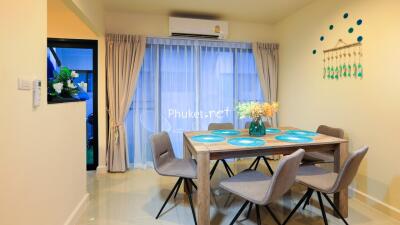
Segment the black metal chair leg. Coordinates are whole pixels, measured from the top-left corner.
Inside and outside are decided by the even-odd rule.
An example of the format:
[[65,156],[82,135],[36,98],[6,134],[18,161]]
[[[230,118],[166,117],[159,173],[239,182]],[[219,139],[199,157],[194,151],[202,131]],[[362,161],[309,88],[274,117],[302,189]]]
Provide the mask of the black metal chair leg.
[[345,219],[334,204],[331,200],[327,194],[323,193],[324,196],[327,200],[334,210],[339,216],[346,225],[349,225]]
[[[195,212],[193,205],[191,193],[188,193],[187,195],[189,199],[190,207],[191,205],[191,210],[192,212],[195,225],[197,225],[197,222]],[[189,191],[189,183],[188,179],[184,179],[184,182],[187,190],[188,189]]]
[[268,205],[265,205],[265,207],[269,213],[269,215],[270,213],[276,223],[279,225],[281,225],[281,224],[278,218],[277,217],[269,207]]
[[196,184],[194,183],[192,179],[188,179],[188,180],[191,184],[196,190],[198,189]]
[[261,225],[261,223],[260,212],[259,207],[260,206],[256,205],[256,211],[257,221],[257,225]]
[[234,176],[234,173],[233,172],[227,163],[226,160],[221,160],[223,163],[227,173],[229,177]]
[[324,224],[327,225],[328,225],[328,223],[324,207],[323,202],[321,197],[321,193],[319,192],[317,192],[319,202],[322,215],[324,220]]
[[248,169],[252,169],[252,168],[256,163],[258,159],[258,157],[255,158],[255,159],[249,167]]
[[257,170],[259,163],[259,162],[261,158],[259,155],[257,158],[257,162],[256,162],[254,170]]
[[228,176],[231,177],[231,175],[228,169],[225,164],[224,162],[223,165],[225,169]]
[[162,212],[162,211],[171,197],[177,187],[182,180],[184,178],[179,178],[178,180],[169,194],[166,200],[158,213],[156,217],[156,219],[158,219],[160,215]]
[[181,179],[176,189],[175,196],[174,194],[174,199],[175,199],[179,191],[182,181],[182,179]]
[[[233,176],[235,175],[230,166],[226,163],[227,165],[227,167],[231,173],[232,177]],[[225,160],[224,159],[224,161],[225,161]]]
[[311,194],[309,195],[305,201],[302,209],[304,210],[305,209],[308,204],[309,206],[309,202],[311,198],[314,191],[315,190],[309,189],[307,190],[311,190]]
[[217,160],[214,164],[214,165],[210,173],[210,181],[213,176],[216,169],[218,165],[220,160]]
[[309,189],[303,196],[300,201],[299,201],[295,207],[290,213],[289,215],[282,224],[283,225],[287,224],[287,223],[293,215],[301,205],[308,196],[311,192],[312,193]]
[[253,204],[254,203],[250,203],[248,211],[246,217],[246,219],[249,219],[251,212]]
[[262,156],[263,159],[271,175],[275,174],[274,173],[269,163],[268,162],[266,157],[264,156]]
[[233,225],[238,218],[241,214],[249,202],[250,201],[246,201],[239,210],[238,212],[232,220],[230,224],[231,225]]

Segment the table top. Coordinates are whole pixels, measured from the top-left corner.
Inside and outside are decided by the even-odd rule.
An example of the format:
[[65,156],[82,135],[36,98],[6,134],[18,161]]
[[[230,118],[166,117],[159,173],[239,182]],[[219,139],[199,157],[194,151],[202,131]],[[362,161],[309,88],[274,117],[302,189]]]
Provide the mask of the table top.
[[[281,131],[280,133],[272,134],[266,134],[265,136],[257,137],[250,136],[247,129],[238,130],[241,134],[230,136],[224,136],[225,140],[218,142],[214,142],[210,143],[200,142],[192,140],[192,137],[200,135],[215,135],[210,131],[191,131],[183,133],[184,137],[196,152],[200,152],[205,151],[214,152],[235,151],[253,149],[251,150],[258,149],[278,148],[289,147],[304,147],[308,146],[319,145],[338,144],[347,142],[347,140],[320,134],[311,137],[309,137],[313,139],[312,142],[306,143],[291,143],[287,142],[279,141],[275,139],[276,136],[285,134],[286,131],[291,130],[301,130],[293,127],[278,127]],[[264,145],[253,147],[239,146],[233,145],[228,143],[228,140],[234,138],[238,138],[238,137],[242,138],[246,137],[250,137],[259,139],[265,141]]]

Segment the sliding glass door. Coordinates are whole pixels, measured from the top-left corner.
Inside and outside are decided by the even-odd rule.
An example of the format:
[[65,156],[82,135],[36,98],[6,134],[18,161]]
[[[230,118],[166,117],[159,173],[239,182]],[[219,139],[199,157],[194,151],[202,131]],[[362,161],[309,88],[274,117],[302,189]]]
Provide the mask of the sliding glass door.
[[240,101],[262,101],[263,99],[253,56],[250,44],[212,41],[166,39],[148,39],[147,47],[144,62],[140,73],[134,98],[126,121],[127,131],[129,163],[136,167],[145,167],[152,164],[152,159],[149,139],[151,134],[162,131],[167,131],[171,138],[176,155],[182,158],[182,132],[192,130],[206,130],[209,123],[222,122],[231,122],[238,128],[243,128],[245,121],[239,120],[234,111],[236,103]]

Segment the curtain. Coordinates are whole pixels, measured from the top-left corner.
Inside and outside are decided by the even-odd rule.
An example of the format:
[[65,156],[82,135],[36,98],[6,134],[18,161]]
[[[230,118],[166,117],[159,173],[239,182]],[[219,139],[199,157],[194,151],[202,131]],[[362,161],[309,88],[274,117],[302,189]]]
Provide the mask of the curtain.
[[129,159],[130,164],[137,169],[152,166],[151,149],[149,139],[152,134],[162,131],[167,131],[170,135],[176,156],[183,157],[182,138],[182,132],[194,130],[206,130],[210,122],[233,122],[237,128],[243,128],[246,120],[239,120],[234,111],[235,104],[240,101],[263,101],[263,96],[250,43],[245,43],[162,38],[148,38],[145,55],[137,86],[126,121],[128,139]]
[[145,53],[146,39],[141,36],[111,34],[106,35],[106,67],[107,89],[107,93],[109,120],[107,152],[107,163],[109,172],[125,172],[127,169],[127,146],[124,122],[128,113],[136,86],[143,59]]
[[[258,74],[264,97],[267,102],[272,102],[277,101],[278,81],[278,69],[279,57],[278,52],[279,46],[278,44],[258,43],[253,43],[252,46],[258,71]],[[273,117],[271,122],[272,126],[277,127],[277,118]]]

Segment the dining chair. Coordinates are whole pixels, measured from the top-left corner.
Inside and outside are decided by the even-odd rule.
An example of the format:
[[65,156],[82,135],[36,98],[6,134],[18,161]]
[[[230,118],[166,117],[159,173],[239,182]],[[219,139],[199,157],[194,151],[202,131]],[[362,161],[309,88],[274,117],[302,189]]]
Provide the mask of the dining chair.
[[[225,159],[219,159],[218,161],[217,159],[213,166],[210,173],[210,179],[212,178],[219,163],[220,162],[222,162],[226,171],[227,175],[230,177],[234,176],[234,174],[232,170],[229,166]],[[210,123],[208,127],[208,129],[209,131],[214,130],[227,130],[234,129],[234,125],[231,123]]]
[[[302,164],[305,165],[311,165],[323,163],[333,163],[334,161],[334,155],[333,151],[329,151],[331,152],[309,152],[305,153]],[[317,129],[317,131],[315,132],[322,134],[338,138],[344,138],[344,132],[343,130],[339,128],[335,128],[324,125],[320,125]]]
[[279,219],[277,218],[268,205],[282,197],[292,186],[295,182],[297,172],[305,151],[302,148],[293,153],[285,156],[281,159],[273,176],[268,176],[256,170],[245,170],[234,176],[220,182],[220,187],[228,191],[245,199],[246,200],[232,220],[230,225],[234,224],[245,208],[250,203],[249,209],[246,218],[248,219],[253,205],[255,205],[257,218],[257,224],[261,225],[260,210],[259,211],[260,206],[264,206],[271,215],[275,222],[280,225]]
[[328,225],[328,223],[322,198],[321,195],[322,194],[334,210],[336,212],[346,225],[348,225],[348,223],[328,196],[328,194],[332,194],[337,193],[348,187],[354,178],[362,160],[365,156],[368,150],[368,146],[365,146],[351,154],[346,160],[343,167],[340,169],[339,173],[331,172],[321,168],[313,165],[300,167],[296,179],[300,184],[305,185],[308,189],[304,195],[291,212],[284,222],[283,225],[287,224],[290,219],[296,211],[304,201],[309,201],[313,193],[316,192],[317,194],[320,207],[324,222],[325,225]]
[[[263,156],[257,156],[256,158],[251,164],[249,168],[249,169],[253,169],[252,167],[254,166],[254,170],[257,170],[257,168],[261,159],[263,160],[267,167],[271,175],[273,175],[274,172],[273,172],[272,168],[268,162],[268,161],[267,157]],[[271,125],[268,121],[264,121],[264,126],[267,128],[271,127]],[[251,122],[246,122],[245,125],[245,129],[249,129],[250,127]]]
[[192,179],[197,179],[197,167],[195,161],[191,159],[177,159],[175,156],[169,135],[165,132],[158,133],[160,134],[155,134],[151,137],[151,141],[154,167],[157,173],[162,176],[178,177],[178,179],[161,208],[156,217],[158,219],[167,203],[175,191],[174,199],[178,192],[182,182],[184,182],[184,184],[189,193],[187,194],[193,216],[194,222],[197,225],[197,222],[191,194],[191,190],[190,185],[197,189],[197,188]]

